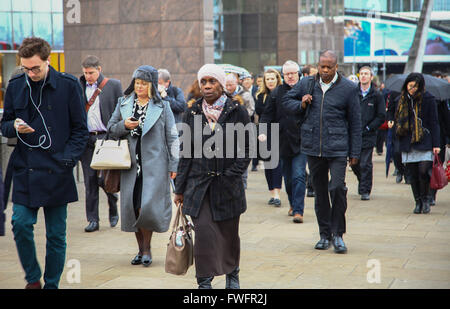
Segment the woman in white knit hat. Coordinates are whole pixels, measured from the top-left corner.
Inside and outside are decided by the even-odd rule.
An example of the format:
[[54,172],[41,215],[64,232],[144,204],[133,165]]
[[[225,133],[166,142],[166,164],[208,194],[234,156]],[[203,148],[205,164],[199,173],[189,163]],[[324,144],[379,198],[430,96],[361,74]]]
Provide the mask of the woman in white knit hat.
[[[239,288],[239,269],[240,251],[239,222],[240,216],[246,209],[246,201],[242,175],[247,168],[250,161],[249,148],[249,131],[246,131],[245,147],[239,149],[244,150],[244,156],[238,156],[238,134],[235,130],[235,124],[247,125],[250,121],[247,111],[241,103],[230,98],[225,92],[225,74],[221,67],[214,64],[206,64],[198,71],[198,81],[200,86],[202,97],[190,106],[184,116],[183,122],[190,127],[190,136],[181,136],[182,147],[176,181],[175,204],[182,204],[183,213],[191,217],[195,227],[194,254],[197,281],[200,288],[212,288],[211,282],[215,276],[226,275],[226,288]],[[215,140],[222,138],[223,143],[210,143],[211,138]],[[225,139],[230,136],[234,136],[234,144]],[[203,140],[193,142],[196,136],[201,136]],[[196,133],[194,129],[202,131]]]

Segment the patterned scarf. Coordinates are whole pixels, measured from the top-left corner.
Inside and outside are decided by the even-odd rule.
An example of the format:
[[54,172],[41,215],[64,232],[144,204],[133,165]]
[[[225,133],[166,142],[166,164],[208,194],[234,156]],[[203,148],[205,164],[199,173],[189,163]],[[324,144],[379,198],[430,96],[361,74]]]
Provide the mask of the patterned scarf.
[[[423,138],[424,134],[422,125],[422,121],[419,117],[419,114],[421,114],[422,96],[420,93],[412,98],[407,94],[403,93],[400,99],[396,113],[396,134],[399,136],[405,136],[412,132],[411,143],[415,143],[420,142]],[[412,102],[410,107],[409,102]],[[411,115],[411,111],[412,113],[412,118]]]
[[203,100],[202,107],[203,112],[208,121],[210,127],[214,130],[215,124],[216,124],[225,105],[226,99],[227,101],[227,96],[224,94],[211,105],[206,102],[206,100]]

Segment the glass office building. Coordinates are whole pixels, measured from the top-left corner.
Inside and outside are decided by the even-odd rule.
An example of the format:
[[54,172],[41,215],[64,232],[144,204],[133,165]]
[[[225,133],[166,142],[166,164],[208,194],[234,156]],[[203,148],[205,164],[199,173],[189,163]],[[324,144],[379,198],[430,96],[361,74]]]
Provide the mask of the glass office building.
[[277,8],[277,1],[271,0],[214,0],[214,59],[216,63],[229,63],[240,66],[244,66],[250,71],[256,74],[262,71],[265,65],[277,65],[277,31],[278,27]]
[[51,64],[54,68],[60,71],[64,71],[64,57],[63,52],[64,46],[63,23],[63,0],[0,0],[0,85],[1,89],[0,96],[0,108],[3,108],[3,99],[7,84],[13,71],[19,64],[19,60],[17,56],[17,50],[24,38],[32,36],[40,37],[49,42],[52,47]]

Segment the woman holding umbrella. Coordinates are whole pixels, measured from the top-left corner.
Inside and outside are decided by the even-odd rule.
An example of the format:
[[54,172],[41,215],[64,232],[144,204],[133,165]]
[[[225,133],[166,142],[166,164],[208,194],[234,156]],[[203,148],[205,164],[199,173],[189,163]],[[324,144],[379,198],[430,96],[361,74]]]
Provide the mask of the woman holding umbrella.
[[[406,78],[402,87],[401,94],[398,98],[398,103],[395,115],[395,131],[399,139],[402,156],[402,161],[406,166],[411,176],[411,186],[414,197],[416,203],[414,213],[430,213],[430,180],[433,158],[433,154],[437,154],[440,152],[439,143],[439,129],[436,104],[435,99],[430,93],[425,91],[425,81],[423,75],[419,73],[411,73]],[[388,121],[389,128],[394,127],[394,121]]]

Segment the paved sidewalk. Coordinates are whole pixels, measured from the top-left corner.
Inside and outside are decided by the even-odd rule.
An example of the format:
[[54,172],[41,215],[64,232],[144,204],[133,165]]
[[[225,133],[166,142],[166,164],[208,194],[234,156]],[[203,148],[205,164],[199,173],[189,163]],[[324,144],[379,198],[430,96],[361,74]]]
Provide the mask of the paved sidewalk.
[[[347,233],[343,236],[349,251],[346,255],[335,254],[332,248],[326,251],[315,250],[314,246],[319,238],[313,203],[314,198],[306,198],[304,224],[294,224],[287,214],[289,208],[286,194],[282,192],[282,206],[278,208],[267,205],[269,197],[263,171],[249,172],[247,196],[248,210],[241,218],[240,230],[241,242],[241,287],[254,289],[303,288],[367,288],[371,289],[388,288],[450,288],[450,186],[438,192],[437,203],[428,215],[413,215],[413,199],[409,185],[395,183],[395,177],[384,178],[384,156],[374,155],[374,188],[370,201],[361,201],[357,192],[357,180],[351,171],[347,170],[348,199],[347,222]],[[84,189],[81,182],[78,186],[80,201],[69,206],[67,235],[68,245],[65,270],[61,278],[60,288],[104,289],[113,288],[146,288],[150,289],[181,288],[196,288],[194,266],[182,277],[164,273],[165,251],[169,233],[154,234],[152,244],[153,264],[148,268],[130,265],[130,261],[138,251],[134,234],[120,231],[120,222],[116,228],[109,227],[106,197],[101,194],[100,231],[92,233],[85,233]],[[7,210],[7,235],[0,238],[0,289],[21,288],[25,287],[24,274],[19,262],[11,229],[11,203]],[[35,230],[38,258],[43,269],[45,261],[45,231],[43,212],[40,211]],[[213,288],[224,288],[225,276],[214,278]],[[76,265],[80,266],[80,282],[71,282],[76,276]]]

